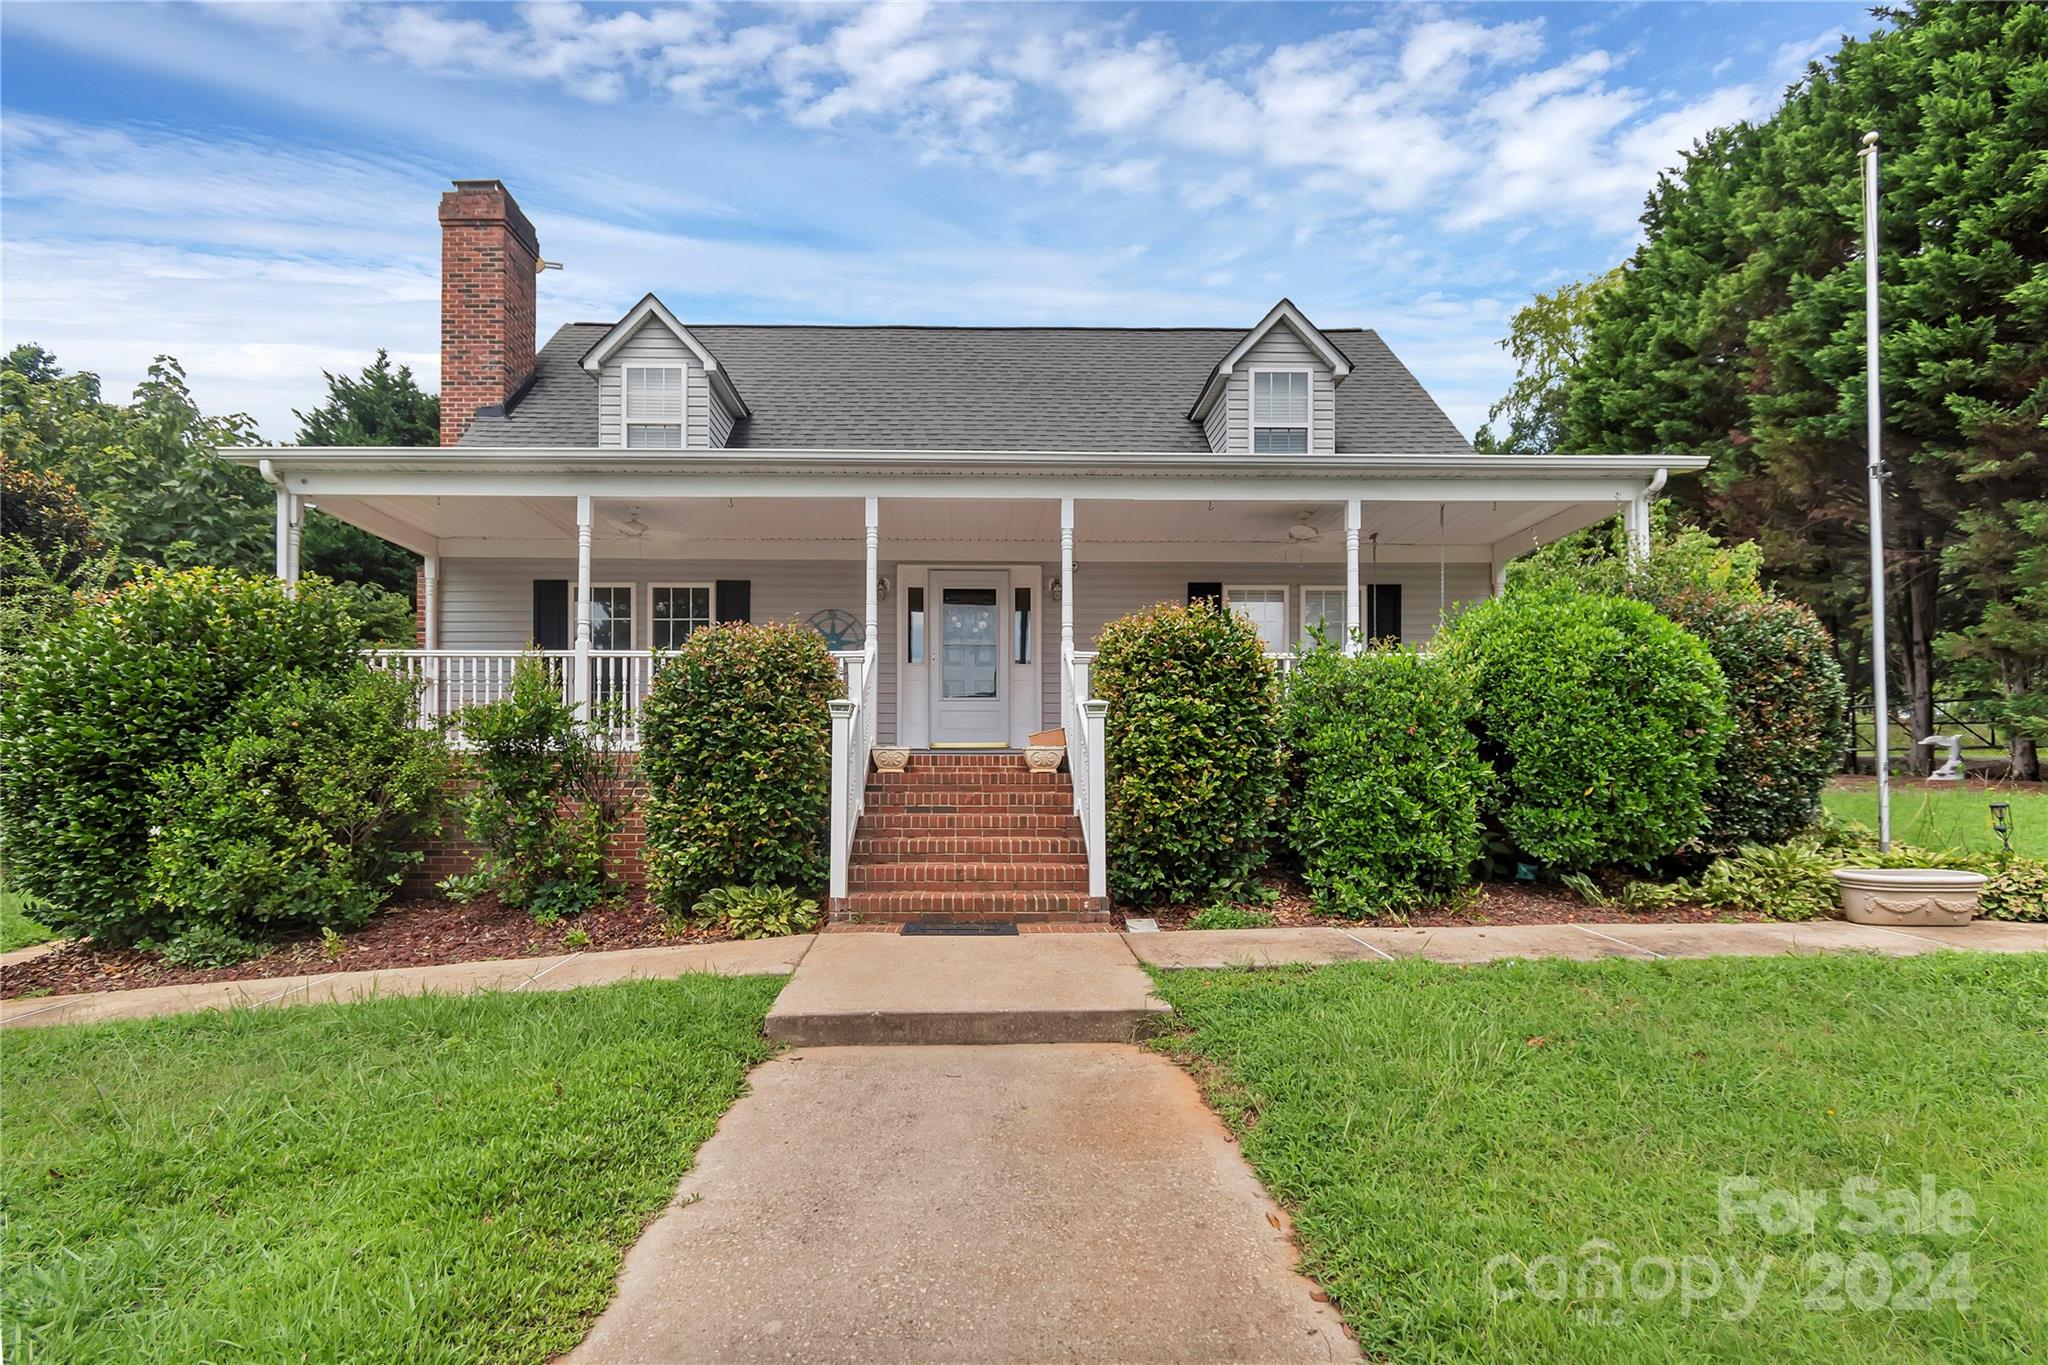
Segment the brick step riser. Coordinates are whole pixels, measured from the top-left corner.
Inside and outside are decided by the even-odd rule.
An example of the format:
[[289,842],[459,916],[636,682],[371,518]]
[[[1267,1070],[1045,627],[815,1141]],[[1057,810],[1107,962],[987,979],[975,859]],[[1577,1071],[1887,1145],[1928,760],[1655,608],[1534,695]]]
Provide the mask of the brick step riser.
[[999,767],[959,767],[951,772],[908,772],[904,774],[868,774],[868,786],[1073,786],[1073,780],[1066,774],[1036,774],[1019,769],[1015,772]]
[[900,917],[983,919],[1057,915],[1107,916],[1108,910],[1083,892],[1001,892],[989,893],[914,891],[853,892],[845,899],[844,916],[850,918],[896,919]]
[[1087,910],[1032,912],[963,913],[903,911],[881,912],[870,910],[851,913],[845,922],[896,926],[923,923],[1088,926],[1113,926],[1115,922],[1108,912]]
[[1082,862],[1085,866],[1085,847],[1079,838],[983,838],[897,837],[883,836],[856,838],[850,851],[853,861],[913,861],[918,860],[984,862],[1029,861],[1052,863]]
[[1072,814],[932,813],[907,813],[880,814],[871,810],[862,817],[856,838],[907,836],[920,837],[1079,837],[1079,822]]
[[970,793],[931,794],[909,799],[890,799],[871,792],[864,806],[864,812],[900,812],[922,814],[989,814],[1044,815],[1073,814],[1073,803],[1063,796],[1052,798],[1029,797],[1017,798],[987,797]]
[[1040,868],[1021,865],[939,865],[903,863],[855,864],[848,869],[849,891],[925,891],[943,893],[982,891],[1009,892],[1084,892],[1087,884],[1086,867]]
[[1012,751],[974,752],[966,751],[919,752],[913,750],[906,771],[953,767],[982,767],[1024,771],[1028,770],[1025,757],[1020,753]]

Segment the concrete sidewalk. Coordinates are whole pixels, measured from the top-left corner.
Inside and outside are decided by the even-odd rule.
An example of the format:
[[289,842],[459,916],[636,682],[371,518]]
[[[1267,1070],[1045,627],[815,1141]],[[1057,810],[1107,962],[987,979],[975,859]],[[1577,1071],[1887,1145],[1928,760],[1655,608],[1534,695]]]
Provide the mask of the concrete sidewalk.
[[820,1048],[790,1052],[753,1072],[749,1092],[721,1121],[668,1210],[628,1253],[616,1297],[571,1359],[571,1363],[808,1361],[1333,1361],[1359,1358],[1338,1317],[1297,1272],[1287,1224],[1185,1072],[1163,1058],[1126,1045]]
[[1772,956],[1855,950],[1899,957],[1949,949],[1996,952],[2048,952],[2048,925],[1981,921],[1959,927],[1895,929],[1827,920],[1796,923],[1667,924],[1661,923],[1419,928],[1285,928],[1130,934],[1124,937],[1139,960],[1159,968],[1211,968],[1418,958],[1452,964],[1472,964],[1515,958],[1593,960],[1617,956],[1644,960],[1744,956]]
[[727,975],[790,974],[814,940],[802,937],[687,945],[339,973],[170,986],[38,998],[22,997],[0,1002],[0,1027],[91,1022],[240,1007],[355,1001],[380,996],[496,990],[557,990],[643,978],[672,977],[695,971]]

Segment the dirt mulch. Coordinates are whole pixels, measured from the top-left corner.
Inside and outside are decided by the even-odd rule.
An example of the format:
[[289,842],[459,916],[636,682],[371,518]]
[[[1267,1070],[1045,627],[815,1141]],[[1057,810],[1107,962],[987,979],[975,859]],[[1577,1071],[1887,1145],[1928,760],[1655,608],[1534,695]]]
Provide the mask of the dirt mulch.
[[[1563,887],[1517,882],[1483,884],[1469,902],[1413,912],[1406,917],[1386,916],[1357,920],[1318,914],[1301,881],[1289,875],[1270,874],[1261,880],[1278,897],[1269,904],[1245,906],[1272,915],[1275,927],[1479,927],[1515,925],[1757,922],[1762,916],[1683,904],[1641,910],[1590,906]],[[1162,931],[1186,929],[1200,906],[1176,906],[1129,914],[1151,914]]]
[[589,938],[583,949],[606,950],[725,940],[731,936],[715,926],[692,927],[681,934],[670,934],[660,912],[644,898],[626,899],[546,927],[488,895],[468,904],[439,901],[399,904],[379,914],[364,928],[346,936],[338,953],[331,956],[316,932],[287,940],[261,957],[223,969],[172,967],[155,955],[130,949],[97,948],[88,941],[69,943],[27,962],[0,969],[0,1000],[33,995],[115,991],[167,985],[242,980],[551,955],[571,951],[564,939],[579,929]]

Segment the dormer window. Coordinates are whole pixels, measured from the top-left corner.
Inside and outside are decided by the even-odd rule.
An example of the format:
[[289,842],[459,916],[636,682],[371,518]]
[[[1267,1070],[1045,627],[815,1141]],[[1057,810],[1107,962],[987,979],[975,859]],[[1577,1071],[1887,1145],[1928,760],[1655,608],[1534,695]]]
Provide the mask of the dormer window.
[[1305,370],[1261,370],[1252,373],[1253,447],[1254,453],[1305,454],[1309,449],[1309,373]]
[[684,371],[682,367],[626,366],[623,373],[625,445],[630,448],[659,449],[680,449],[683,445],[683,415]]

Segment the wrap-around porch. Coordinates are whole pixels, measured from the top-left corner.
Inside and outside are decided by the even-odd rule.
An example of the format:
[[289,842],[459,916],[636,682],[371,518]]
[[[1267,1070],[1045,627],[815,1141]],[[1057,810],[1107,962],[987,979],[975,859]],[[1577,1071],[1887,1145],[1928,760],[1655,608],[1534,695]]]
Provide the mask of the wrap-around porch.
[[[1450,612],[1495,592],[1514,555],[1619,511],[1640,539],[1662,463],[1622,457],[1434,460],[1340,456],[1247,474],[1216,459],[1134,471],[1091,460],[1034,457],[1027,472],[982,454],[863,473],[842,467],[774,468],[726,452],[716,472],[632,470],[633,453],[577,454],[588,475],[523,452],[390,453],[328,452],[330,467],[280,472],[278,573],[295,578],[298,524],[310,504],[421,554],[417,649],[372,651],[372,663],[419,679],[421,723],[458,723],[461,708],[503,695],[520,655],[536,648],[552,661],[564,695],[634,748],[636,715],[662,653],[713,621],[796,621],[827,637],[847,685],[834,709],[833,896],[844,896],[847,859],[866,796],[871,749],[884,743],[920,749],[1021,749],[1032,732],[1062,727],[1093,897],[1104,895],[1102,739],[1106,708],[1088,688],[1093,641],[1106,622],[1158,601],[1213,597],[1253,621],[1282,670],[1317,633],[1426,644]],[[432,467],[480,455],[517,467],[480,477]]]

